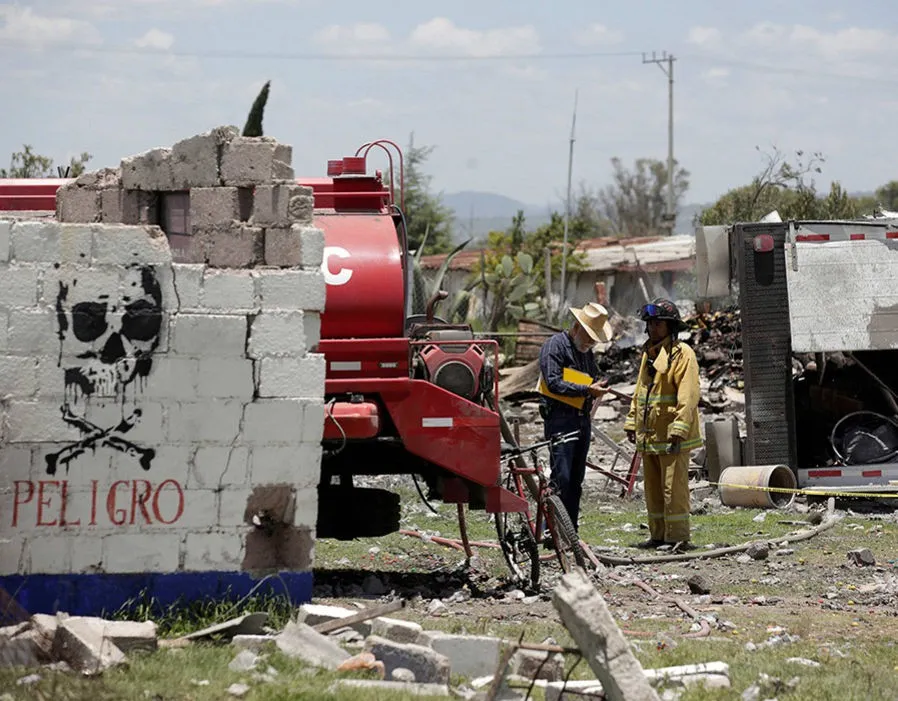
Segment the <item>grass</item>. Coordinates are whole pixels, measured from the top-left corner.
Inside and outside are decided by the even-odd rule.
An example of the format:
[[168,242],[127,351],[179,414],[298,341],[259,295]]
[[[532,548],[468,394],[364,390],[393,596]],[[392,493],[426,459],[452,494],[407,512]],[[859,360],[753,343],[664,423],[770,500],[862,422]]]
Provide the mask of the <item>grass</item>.
[[[623,629],[647,634],[629,636],[645,669],[723,660],[730,665],[732,690],[688,689],[682,700],[735,699],[763,673],[784,681],[799,678],[793,690],[764,689],[761,697],[816,701],[841,699],[892,700],[898,687],[898,619],[893,608],[864,606],[859,590],[877,570],[847,566],[846,551],[868,546],[878,558],[879,575],[893,573],[894,553],[898,553],[898,523],[849,516],[818,537],[792,546],[794,554],[741,565],[732,559],[662,564],[641,569],[638,574],[665,596],[685,596],[685,579],[697,571],[712,580],[714,593],[743,597],[742,605],[693,604],[698,611],[734,623],[735,631],[714,629],[709,639],[682,639],[692,621],[663,601],[653,601],[634,587],[605,582],[606,601]],[[129,668],[110,671],[97,680],[40,670],[41,682],[26,687],[15,684],[28,670],[0,670],[0,700],[109,701],[128,698],[167,701],[224,701],[230,683],[249,683],[248,701],[373,699],[387,701],[416,698],[407,694],[330,690],[337,678],[365,678],[365,673],[341,674],[313,670],[270,649],[264,662],[279,671],[275,682],[259,684],[247,674],[232,672],[226,667],[236,652],[229,646],[199,644],[183,649],[131,654]],[[395,533],[387,537],[347,542],[321,541],[316,546],[316,566],[335,579],[359,577],[358,570],[373,571],[394,580],[413,576],[432,581],[453,570],[464,559],[461,552]],[[574,643],[545,600],[533,607],[486,601],[477,606],[454,605],[450,616],[432,617],[413,607],[393,615],[422,623],[426,628],[470,635],[485,634],[537,642],[550,636],[566,647]],[[283,596],[255,596],[239,602],[213,601],[163,608],[146,599],[136,600],[108,617],[157,621],[160,637],[175,637],[246,613],[266,611],[272,628],[280,628],[294,612]],[[777,540],[804,526],[778,522],[804,520],[800,514],[735,508],[691,517],[694,542],[701,546]],[[581,536],[593,546],[627,547],[646,538],[643,500],[602,499],[588,492],[584,494]],[[453,538],[459,534],[454,506],[438,504],[436,516],[421,510],[415,490],[401,490],[406,511],[403,526]],[[495,541],[495,528],[483,512],[473,512],[467,516],[470,539]],[[763,644],[775,625],[800,638],[795,642],[748,651],[746,643]],[[499,550],[479,549],[483,569],[494,578],[506,573]],[[759,594],[784,600],[776,606],[753,606],[743,602]],[[575,666],[571,679],[595,678],[585,659]],[[821,663],[817,669],[787,662],[787,658],[807,658]],[[835,603],[840,610],[828,610],[823,604]],[[771,576],[781,577],[780,583],[768,583]],[[824,594],[834,592],[835,598],[826,602]]]

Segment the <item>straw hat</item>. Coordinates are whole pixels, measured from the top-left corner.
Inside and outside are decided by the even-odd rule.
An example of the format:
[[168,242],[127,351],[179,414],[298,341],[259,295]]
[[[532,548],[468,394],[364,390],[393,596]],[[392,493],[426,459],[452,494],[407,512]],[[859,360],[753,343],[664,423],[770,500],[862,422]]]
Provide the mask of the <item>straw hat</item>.
[[607,309],[600,304],[591,302],[586,304],[581,308],[570,308],[570,312],[596,343],[606,343],[612,339],[613,331],[608,319],[609,315]]

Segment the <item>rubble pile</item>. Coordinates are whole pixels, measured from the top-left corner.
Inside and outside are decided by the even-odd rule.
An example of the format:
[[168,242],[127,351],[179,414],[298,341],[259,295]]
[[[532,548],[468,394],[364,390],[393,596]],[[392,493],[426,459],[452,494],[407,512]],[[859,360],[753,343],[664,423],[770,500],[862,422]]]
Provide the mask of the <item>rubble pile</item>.
[[699,365],[709,382],[711,391],[717,391],[727,386],[739,389],[743,388],[741,332],[741,315],[737,306],[710,314],[698,315],[686,320],[690,328],[690,337],[687,341],[695,351]]

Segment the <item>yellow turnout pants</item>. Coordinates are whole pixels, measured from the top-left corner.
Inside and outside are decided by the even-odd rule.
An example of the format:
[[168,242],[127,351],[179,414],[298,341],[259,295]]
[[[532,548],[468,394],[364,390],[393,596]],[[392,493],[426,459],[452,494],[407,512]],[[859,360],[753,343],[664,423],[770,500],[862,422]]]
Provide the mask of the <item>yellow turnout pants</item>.
[[690,540],[689,516],[690,510],[690,501],[688,481],[688,469],[690,452],[686,450],[676,454],[643,454],[644,487],[650,534],[651,539],[673,543]]

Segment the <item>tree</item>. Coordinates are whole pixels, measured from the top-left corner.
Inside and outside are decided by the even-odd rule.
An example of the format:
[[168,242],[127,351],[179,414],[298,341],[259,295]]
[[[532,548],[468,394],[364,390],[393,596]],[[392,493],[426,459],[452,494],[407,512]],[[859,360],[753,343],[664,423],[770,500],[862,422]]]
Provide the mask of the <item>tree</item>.
[[271,81],[270,80],[265,83],[260,92],[255,99],[252,105],[245,124],[242,136],[247,137],[259,137],[263,136],[263,119],[265,107],[267,103],[269,95]]
[[825,158],[818,152],[807,155],[801,150],[795,152],[794,161],[790,162],[775,145],[771,153],[764,153],[757,147],[765,162],[764,166],[748,185],[733,189],[724,194],[714,205],[702,211],[698,217],[698,224],[705,225],[730,224],[740,221],[745,222],[756,221],[773,210],[777,210],[782,218],[807,219],[819,217],[825,206],[838,208],[847,206],[841,201],[844,193],[838,183],[834,184],[835,190],[831,190],[829,206],[818,201],[813,175],[821,173]]
[[898,181],[892,181],[877,189],[875,193],[877,204],[884,209],[891,211],[898,211]]
[[[644,158],[636,159],[633,171],[626,169],[618,157],[611,160],[613,168],[613,183],[599,192],[598,197],[602,212],[609,222],[613,235],[620,237],[655,235],[665,228],[667,181],[667,167],[663,161]],[[675,160],[674,165],[674,205],[678,205],[689,186],[689,172],[683,168],[678,168]]]
[[424,244],[425,253],[443,253],[452,249],[452,239],[451,234],[454,217],[452,210],[444,205],[439,197],[430,193],[431,176],[424,174],[423,166],[433,150],[432,146],[415,146],[412,142],[404,154],[404,187],[397,187],[397,199],[401,192],[404,196],[404,211],[409,250],[416,250]]
[[[34,152],[31,145],[25,144],[22,151],[13,153],[10,160],[10,169],[0,169],[0,178],[41,178],[54,177],[58,175],[53,170],[53,159]],[[91,154],[84,152],[79,156],[71,158],[68,166],[63,171],[63,175],[69,177],[76,177],[82,174],[85,170],[87,162],[92,158]]]

